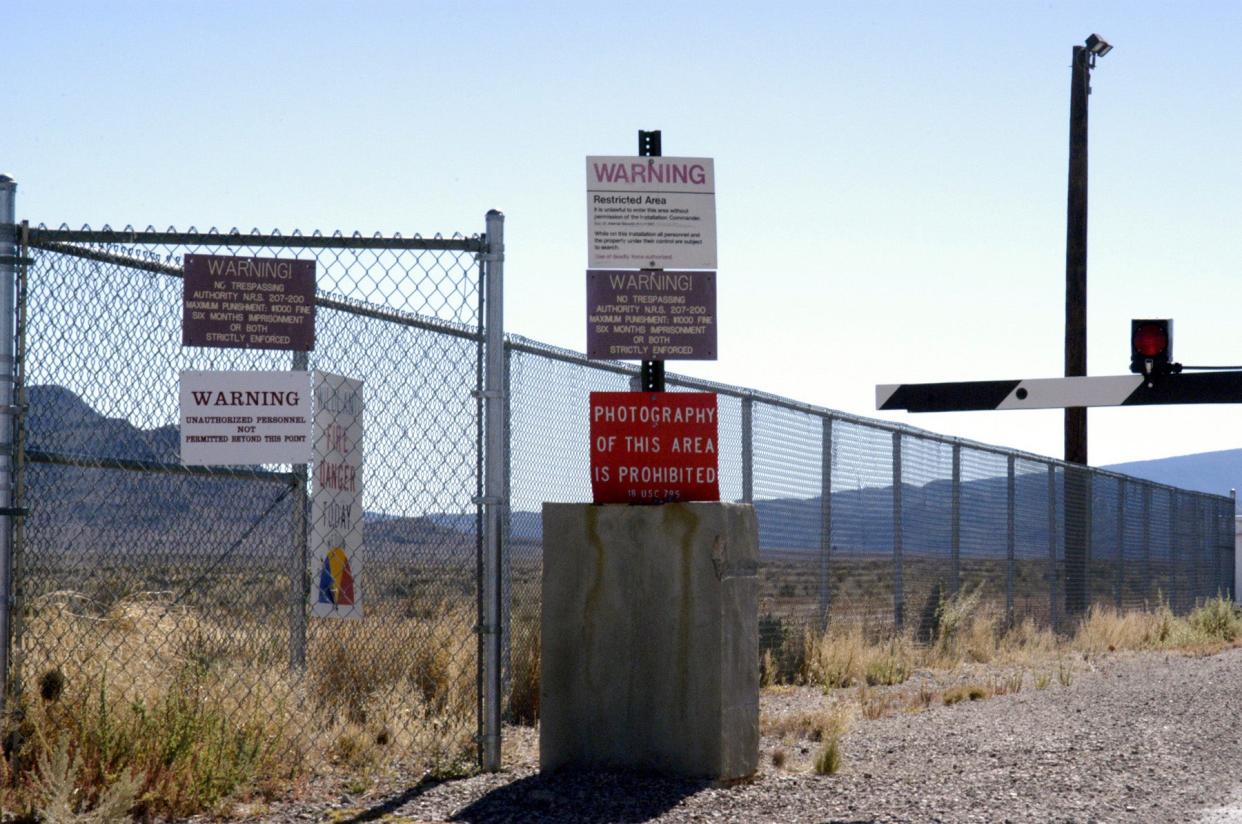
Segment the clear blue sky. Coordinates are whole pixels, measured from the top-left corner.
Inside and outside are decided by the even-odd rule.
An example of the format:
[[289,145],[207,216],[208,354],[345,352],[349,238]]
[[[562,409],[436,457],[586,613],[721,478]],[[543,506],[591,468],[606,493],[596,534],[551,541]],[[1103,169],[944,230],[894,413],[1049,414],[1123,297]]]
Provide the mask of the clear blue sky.
[[[0,70],[9,94],[0,129],[0,169],[19,179],[18,218],[50,223],[421,232],[479,232],[490,207],[507,213],[507,329],[581,351],[585,346],[584,272],[586,260],[584,155],[634,153],[638,128],[663,130],[664,154],[714,157],[717,177],[720,361],[669,364],[669,368],[855,413],[873,414],[875,383],[1057,376],[1062,371],[1066,173],[1071,48],[1096,31],[1116,46],[1094,71],[1091,113],[1089,372],[1100,375],[1126,372],[1130,317],[1175,317],[1175,356],[1185,363],[1242,363],[1239,306],[1242,282],[1242,3],[1222,2],[735,3],[333,3],[278,2],[16,3],[6,10]],[[1097,464],[1242,446],[1241,407],[1220,406],[1091,411],[1091,462]],[[1060,457],[1062,413],[1052,411],[891,416],[930,429]]]

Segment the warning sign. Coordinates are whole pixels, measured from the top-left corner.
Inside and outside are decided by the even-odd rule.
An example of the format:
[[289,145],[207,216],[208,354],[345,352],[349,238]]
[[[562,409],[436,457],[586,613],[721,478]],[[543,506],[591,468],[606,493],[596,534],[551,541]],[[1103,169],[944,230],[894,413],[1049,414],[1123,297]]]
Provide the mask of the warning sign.
[[310,428],[309,377],[306,371],[201,371],[185,370],[180,373],[180,451],[183,464],[189,466],[281,464],[305,463],[310,454],[309,432]]
[[588,264],[589,268],[717,269],[714,162],[709,158],[605,156],[586,157],[588,216]]
[[594,503],[658,503],[719,500],[717,396],[713,393],[672,393],[592,392],[590,399],[591,474]]
[[717,352],[715,272],[666,271],[587,270],[587,324],[588,358],[593,359],[692,360],[716,360]]
[[183,345],[192,346],[309,351],[314,349],[315,315],[315,261],[287,259],[188,254],[184,258],[183,313]]
[[362,490],[363,453],[363,385],[360,381],[317,371],[314,388],[315,411],[314,424],[314,465],[311,506],[312,585],[311,590],[311,612],[316,617],[362,618],[362,590],[363,513]]

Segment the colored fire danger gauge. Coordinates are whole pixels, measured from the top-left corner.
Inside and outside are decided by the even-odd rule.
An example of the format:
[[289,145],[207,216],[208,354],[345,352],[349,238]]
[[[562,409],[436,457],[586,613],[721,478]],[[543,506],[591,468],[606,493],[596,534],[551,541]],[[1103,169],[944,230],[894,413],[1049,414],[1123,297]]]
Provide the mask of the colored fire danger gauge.
[[363,385],[360,381],[317,371],[314,383],[314,464],[311,506],[312,583],[310,597],[312,616],[328,618],[362,618],[363,528],[362,474],[363,464]]

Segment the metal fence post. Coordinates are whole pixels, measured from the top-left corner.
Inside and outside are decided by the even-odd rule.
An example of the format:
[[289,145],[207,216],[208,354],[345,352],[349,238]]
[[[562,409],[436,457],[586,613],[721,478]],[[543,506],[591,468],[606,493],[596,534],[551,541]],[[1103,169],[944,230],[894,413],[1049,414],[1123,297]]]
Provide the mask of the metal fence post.
[[1191,607],[1197,607],[1200,598],[1203,593],[1202,583],[1200,579],[1200,568],[1203,564],[1203,511],[1201,498],[1197,495],[1191,498],[1191,517],[1195,517],[1190,536],[1191,541],[1190,576]]
[[501,515],[508,493],[505,482],[504,465],[507,436],[505,414],[503,300],[504,215],[496,209],[486,214],[487,249],[483,257],[486,264],[485,395],[485,484],[483,504],[485,508],[484,579],[481,583],[484,609],[482,632],[484,638],[483,725],[482,765],[484,770],[497,771],[501,765],[501,591]]
[[1224,540],[1223,527],[1224,519],[1219,502],[1212,501],[1211,510],[1213,559],[1215,583],[1215,591],[1217,596],[1224,596],[1225,584],[1223,573],[1223,558]]
[[[511,548],[512,526],[510,493],[512,476],[512,446],[509,439],[512,418],[511,399],[511,386],[512,353],[506,340],[503,345],[503,396],[504,444],[503,479],[504,498],[501,519],[500,595],[501,599],[500,625],[501,631],[502,677],[501,696],[510,696],[512,684],[512,659],[514,638],[512,621],[513,599],[512,564]],[[539,632],[537,625],[533,631]]]
[[1145,483],[1142,488],[1143,492],[1142,497],[1143,524],[1142,531],[1142,552],[1143,564],[1141,581],[1142,579],[1145,595],[1145,601],[1149,602],[1154,596],[1154,582],[1151,565],[1150,526],[1152,488]]
[[1120,610],[1123,606],[1124,566],[1125,560],[1126,491],[1128,487],[1124,480],[1118,479],[1118,507],[1116,563],[1114,573],[1114,598],[1116,607]]
[[1056,629],[1059,623],[1059,611],[1057,545],[1058,529],[1056,512],[1058,497],[1056,493],[1056,464],[1049,464],[1047,476],[1048,498],[1048,549],[1050,566],[1048,576],[1050,604],[1049,620],[1052,627]]
[[961,443],[954,442],[952,450],[952,459],[950,545],[951,560],[950,575],[950,592],[955,595],[960,591],[960,554],[961,532]]
[[742,398],[741,405],[742,451],[742,502],[747,503],[753,503],[753,397],[747,396]]
[[1229,599],[1236,602],[1237,596],[1236,563],[1236,540],[1237,494],[1236,489],[1230,489],[1230,502],[1224,527],[1225,533],[1222,540],[1226,562],[1222,570],[1222,575],[1227,583],[1225,587]]
[[[307,641],[307,616],[308,550],[307,498],[308,464],[297,464],[293,466],[292,523],[292,547],[289,572],[290,582],[290,668],[301,671],[306,665]],[[295,351],[292,355],[292,370],[303,371],[308,370],[309,354],[304,351]]]
[[827,628],[831,600],[830,585],[831,545],[832,523],[832,444],[833,422],[831,416],[824,416],[822,420],[821,451],[821,503],[819,600],[819,630]]
[[1170,587],[1173,591],[1170,595],[1170,606],[1177,611],[1184,609],[1185,603],[1184,587],[1179,581],[1179,569],[1181,565],[1181,558],[1184,554],[1178,534],[1178,527],[1179,523],[1178,510],[1179,496],[1175,490],[1169,490],[1169,521],[1168,534]]
[[15,206],[17,185],[15,179],[0,174],[0,679],[0,711],[4,710],[4,701],[11,680],[9,670],[14,584],[12,579],[13,481],[13,377],[15,334],[15,276],[18,260],[16,211]]
[[1007,458],[1007,555],[1006,578],[1006,614],[1007,626],[1014,626],[1015,610],[1015,515],[1016,482],[1015,473],[1015,456],[1011,453]]
[[904,627],[903,536],[902,509],[902,444],[901,433],[894,431],[892,438],[893,540],[894,623],[899,632]]

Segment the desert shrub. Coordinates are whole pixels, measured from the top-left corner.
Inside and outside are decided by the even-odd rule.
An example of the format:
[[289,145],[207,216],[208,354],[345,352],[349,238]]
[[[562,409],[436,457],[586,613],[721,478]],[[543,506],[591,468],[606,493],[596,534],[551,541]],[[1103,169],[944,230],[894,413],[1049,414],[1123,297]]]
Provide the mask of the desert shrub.
[[860,711],[863,717],[869,720],[876,720],[889,714],[893,707],[894,697],[887,694],[871,690],[865,684],[858,688],[858,700]]
[[865,674],[866,682],[872,686],[889,686],[903,683],[909,676],[912,670],[912,654],[908,644],[901,637],[894,637],[885,645],[876,649],[867,664]]
[[812,642],[808,660],[809,677],[811,681],[828,689],[850,686],[861,681],[864,677],[868,646],[860,623],[855,622],[844,626],[831,626],[828,631]]
[[766,685],[797,683],[805,680],[807,668],[807,631],[798,627],[791,627],[779,616],[764,614],[759,617],[759,645],[762,682]]
[[1242,618],[1239,614],[1237,605],[1222,596],[1217,596],[1207,601],[1189,614],[1187,621],[1192,629],[1209,639],[1231,642],[1235,641],[1242,632]]
[[841,741],[839,736],[833,736],[823,743],[815,758],[814,767],[816,773],[822,775],[832,775],[838,772],[842,763]]
[[964,630],[972,621],[982,598],[983,583],[981,582],[972,589],[967,587],[946,598],[942,596],[934,613],[933,630],[933,638],[942,653],[947,653],[953,650]]
[[943,701],[945,705],[953,705],[967,700],[976,701],[988,698],[991,693],[987,687],[977,684],[959,685],[944,692]]

